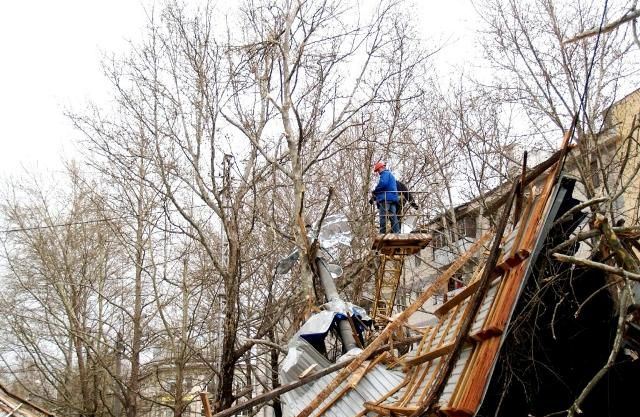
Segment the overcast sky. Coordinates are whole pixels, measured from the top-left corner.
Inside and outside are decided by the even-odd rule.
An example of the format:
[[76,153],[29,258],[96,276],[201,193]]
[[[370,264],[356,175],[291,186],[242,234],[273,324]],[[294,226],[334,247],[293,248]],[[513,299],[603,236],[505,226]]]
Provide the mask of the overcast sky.
[[[0,53],[2,58],[0,68],[0,177],[31,170],[61,171],[61,160],[75,155],[74,142],[79,137],[63,114],[66,108],[81,110],[90,100],[99,104],[107,101],[109,88],[102,73],[100,61],[104,53],[121,53],[128,48],[128,41],[139,39],[146,23],[145,6],[152,3],[142,0],[31,0],[0,1]],[[419,25],[426,37],[445,42],[447,46],[436,58],[441,68],[451,65],[464,65],[464,60],[474,54],[473,32],[477,19],[470,0],[416,1],[415,14]],[[378,0],[361,0],[364,4]]]

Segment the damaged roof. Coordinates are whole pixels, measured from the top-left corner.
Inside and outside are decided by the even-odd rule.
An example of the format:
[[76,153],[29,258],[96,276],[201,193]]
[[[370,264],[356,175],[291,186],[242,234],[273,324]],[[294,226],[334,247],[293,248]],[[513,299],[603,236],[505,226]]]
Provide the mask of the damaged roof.
[[[562,164],[556,163],[547,175],[542,187],[531,187],[529,196],[521,195],[519,221],[504,237],[493,235],[491,231],[476,243],[497,238],[495,259],[477,267],[468,286],[436,311],[437,322],[423,331],[417,349],[395,360],[362,360],[345,370],[328,375],[307,386],[289,392],[284,398],[286,415],[369,416],[419,415],[428,410],[436,410],[453,417],[475,415],[479,409],[489,384],[502,342],[524,284],[531,273],[533,264],[560,209],[579,204],[571,197],[574,181],[558,179]],[[292,370],[286,382],[293,381],[304,369],[316,363],[321,368],[328,366],[329,362],[310,346],[300,347],[300,365]],[[441,276],[452,274],[471,257],[466,253]],[[401,315],[394,326],[398,328],[407,317]],[[477,243],[469,252],[477,252],[483,247]],[[384,332],[379,337],[387,338],[391,333]],[[484,268],[492,269],[486,274]],[[428,288],[423,295],[430,293]]]

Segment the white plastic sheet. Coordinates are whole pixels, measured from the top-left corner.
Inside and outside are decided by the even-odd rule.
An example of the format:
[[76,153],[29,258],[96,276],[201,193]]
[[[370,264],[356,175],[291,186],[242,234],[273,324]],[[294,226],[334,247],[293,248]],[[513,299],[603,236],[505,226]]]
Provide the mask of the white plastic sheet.
[[352,236],[347,217],[343,214],[334,214],[326,217],[323,222],[318,238],[321,246],[326,249],[330,249],[339,245],[344,245],[349,246],[351,242]]
[[417,223],[417,216],[415,215],[406,215],[402,217],[401,232],[402,233],[410,233],[414,231]]
[[[326,250],[335,248],[340,245],[344,245],[349,246],[351,242],[352,236],[347,217],[343,214],[334,214],[326,217],[323,222],[318,238],[321,247]],[[296,249],[286,257],[281,259],[276,266],[276,274],[287,274],[299,259],[299,251]],[[334,279],[342,275],[342,268],[338,265],[329,265],[331,274]],[[314,240],[313,234],[310,232],[309,240]]]

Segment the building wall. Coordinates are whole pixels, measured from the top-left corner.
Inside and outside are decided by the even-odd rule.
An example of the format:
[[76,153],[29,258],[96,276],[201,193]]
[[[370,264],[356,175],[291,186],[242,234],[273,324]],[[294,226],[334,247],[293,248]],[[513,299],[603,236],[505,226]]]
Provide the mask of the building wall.
[[[630,149],[629,156],[629,160],[624,171],[623,182],[630,185],[624,194],[624,203],[623,214],[627,221],[627,225],[639,223],[640,201],[640,177],[638,171],[640,164],[640,145],[637,144],[640,140],[640,133],[637,127],[640,122],[640,89],[635,91],[618,102],[611,108],[609,117],[610,123],[616,130],[619,136],[619,147],[624,151]],[[634,139],[629,143],[630,135]]]

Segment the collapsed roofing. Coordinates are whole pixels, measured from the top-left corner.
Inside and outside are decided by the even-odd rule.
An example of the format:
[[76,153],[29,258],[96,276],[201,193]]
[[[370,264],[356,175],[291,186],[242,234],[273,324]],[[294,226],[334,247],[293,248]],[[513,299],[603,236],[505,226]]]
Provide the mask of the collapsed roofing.
[[[569,150],[566,139],[562,150],[530,173],[518,179],[504,199],[499,224],[480,238],[456,260],[405,310],[383,327],[373,331],[374,338],[365,341],[365,328],[378,320],[376,303],[370,318],[363,309],[340,299],[324,261],[318,257],[318,265],[327,296],[326,310],[313,314],[289,343],[287,356],[281,365],[280,376],[285,385],[276,391],[280,394],[285,416],[396,416],[445,415],[455,417],[480,415],[486,396],[489,415],[498,415],[505,395],[514,390],[494,375],[496,368],[502,375],[504,366],[499,361],[505,342],[514,332],[510,326],[516,310],[523,311],[521,296],[529,280],[534,286],[547,272],[540,263],[551,255],[560,260],[575,253],[577,245],[567,247],[564,254],[546,252],[552,248],[556,252],[558,243],[566,241],[587,216],[573,193],[576,181],[562,173],[564,158]],[[436,291],[474,257],[479,256],[485,260],[477,265],[467,286],[437,309],[432,324],[421,330],[406,323]],[[379,235],[372,246],[384,256],[402,256],[416,252],[429,241],[429,235]],[[619,329],[624,327],[625,353],[637,358],[639,320],[638,307],[622,297],[617,304],[629,307],[630,315],[620,314]],[[343,339],[343,355],[335,365],[327,358],[324,340],[332,331]],[[218,414],[223,417],[272,396],[271,392]],[[611,325],[605,324],[610,337],[599,335],[607,352],[611,349]],[[413,350],[400,356],[398,344],[415,342]],[[407,328],[419,337],[399,340]],[[583,366],[590,378],[597,363]],[[626,238],[638,240],[640,233],[620,234]],[[612,252],[616,250],[610,236],[605,236]],[[527,411],[521,403],[514,409],[519,413]],[[638,361],[632,361],[632,372],[638,372]],[[541,186],[532,185],[537,176],[542,178]],[[377,282],[376,299],[380,296],[381,283]],[[384,271],[379,271],[378,282],[385,279]],[[568,412],[577,412],[578,407],[575,402]],[[504,390],[503,397],[496,399],[495,393]],[[599,290],[585,297],[588,302]],[[561,299],[555,307],[553,320],[560,304]],[[512,345],[519,345],[519,341],[509,340]],[[577,347],[569,344],[569,353]]]
[[[335,416],[422,415],[437,412],[450,416],[473,416],[478,413],[491,382],[496,363],[518,300],[552,229],[564,239],[587,217],[579,210],[573,210],[580,202],[572,196],[575,180],[561,176],[562,158],[548,167],[542,188],[533,187],[526,193],[515,186],[503,209],[502,222],[497,231],[488,232],[444,272],[437,281],[444,281],[464,265],[472,255],[484,249],[483,243],[494,241],[485,263],[478,265],[468,286],[436,310],[437,322],[421,331],[421,339],[414,350],[398,358],[389,355],[369,356],[374,347],[391,338],[392,328],[399,328],[433,291],[437,283],[430,286],[417,301],[390,324],[367,349],[345,368],[287,393],[283,397],[285,416]],[[332,364],[299,335],[291,341],[288,355],[283,364],[281,373],[284,383],[291,383],[312,369],[324,369]],[[513,213],[515,225],[509,233],[503,234],[514,198],[519,200],[520,213]],[[396,235],[390,242],[391,247],[400,249]],[[375,246],[384,251],[384,240],[376,240]],[[325,336],[330,326],[325,326]],[[637,324],[629,327],[637,330]],[[521,183],[526,186],[524,176]]]
[[[435,407],[451,416],[473,416],[478,409],[491,375],[504,334],[523,284],[531,272],[531,260],[536,257],[553,220],[559,215],[561,206],[566,211],[578,203],[571,195],[572,181],[558,181],[559,165],[554,165],[542,189],[533,191],[527,198],[519,221],[500,246],[500,255],[494,263],[480,264],[467,288],[436,310],[438,320],[436,324],[425,329],[417,348],[399,359],[392,369],[387,369],[388,363],[365,362],[355,369],[355,375],[344,381],[314,410],[315,415],[342,416],[354,415],[409,415]],[[293,341],[281,375],[288,382],[314,362],[322,368],[327,366],[314,351],[298,339]],[[337,375],[329,375],[311,384],[292,391],[284,397],[287,415],[297,415]],[[474,244],[470,252],[483,250],[479,243],[494,238],[500,241],[501,237],[490,232]],[[463,266],[457,261],[443,276]]]

